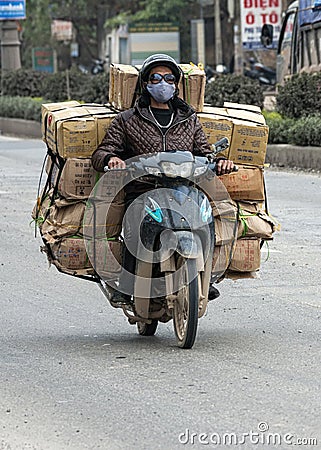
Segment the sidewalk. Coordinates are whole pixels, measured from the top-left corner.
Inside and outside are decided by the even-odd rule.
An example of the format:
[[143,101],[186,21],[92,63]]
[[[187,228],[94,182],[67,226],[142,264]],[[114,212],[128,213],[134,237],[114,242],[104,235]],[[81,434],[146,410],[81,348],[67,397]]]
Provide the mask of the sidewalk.
[[[266,162],[276,166],[283,167],[307,169],[312,169],[321,171],[321,147],[306,147],[294,146],[285,144],[277,145],[268,145],[267,152]],[[0,133],[4,135],[8,135],[20,137],[41,139],[41,124],[36,122],[20,119],[0,118]]]

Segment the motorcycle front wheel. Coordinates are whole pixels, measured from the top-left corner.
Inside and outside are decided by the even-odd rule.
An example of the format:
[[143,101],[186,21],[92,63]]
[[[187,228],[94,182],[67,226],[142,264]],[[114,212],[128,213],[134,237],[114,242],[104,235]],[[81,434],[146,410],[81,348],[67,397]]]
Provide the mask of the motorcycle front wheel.
[[174,329],[178,346],[185,349],[191,349],[195,341],[198,323],[199,284],[198,275],[196,267],[196,260],[192,259],[187,259],[181,258],[178,265],[181,280],[180,287],[176,301],[174,303],[173,315]]

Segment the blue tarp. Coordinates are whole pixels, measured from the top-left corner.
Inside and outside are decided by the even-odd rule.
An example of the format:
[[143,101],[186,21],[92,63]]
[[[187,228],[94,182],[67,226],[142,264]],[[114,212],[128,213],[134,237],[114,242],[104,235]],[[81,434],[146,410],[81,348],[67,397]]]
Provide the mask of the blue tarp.
[[299,3],[299,24],[302,25],[315,23],[321,21],[321,0],[300,0]]

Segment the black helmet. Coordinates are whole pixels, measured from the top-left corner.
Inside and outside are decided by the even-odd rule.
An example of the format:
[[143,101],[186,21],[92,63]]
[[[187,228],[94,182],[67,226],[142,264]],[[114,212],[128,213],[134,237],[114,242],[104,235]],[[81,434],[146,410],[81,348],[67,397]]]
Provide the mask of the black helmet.
[[147,82],[148,80],[148,76],[152,68],[156,66],[165,66],[170,68],[175,76],[177,84],[178,83],[182,74],[182,70],[181,69],[176,62],[171,56],[164,54],[155,54],[148,57],[144,62],[140,70],[141,80]]

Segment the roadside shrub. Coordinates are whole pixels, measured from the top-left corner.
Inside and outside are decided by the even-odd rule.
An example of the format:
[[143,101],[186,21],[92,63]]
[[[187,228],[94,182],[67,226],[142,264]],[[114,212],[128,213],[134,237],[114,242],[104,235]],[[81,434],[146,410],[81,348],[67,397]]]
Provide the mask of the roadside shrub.
[[210,104],[212,106],[216,106],[220,107],[223,106],[224,101],[255,105],[263,108],[264,97],[262,88],[258,81],[249,78],[242,75],[225,75],[223,76],[218,76],[210,83],[206,84],[205,95],[205,102]]
[[284,116],[291,118],[298,118],[310,115],[321,113],[321,74],[319,71],[318,73],[310,74],[305,73],[294,75],[287,81],[284,86],[279,86],[276,98],[276,109]]
[[81,93],[81,99],[87,103],[96,103],[103,104],[108,102],[109,88],[109,73],[100,74],[93,76],[89,76],[85,84]]
[[81,100],[81,94],[88,80],[89,75],[81,73],[75,69],[68,71],[59,72],[52,74],[48,74],[43,83],[42,94],[43,97],[52,100],[53,102],[57,102],[64,101],[70,98]]
[[282,118],[280,114],[276,112],[264,112],[264,117],[265,115],[266,122],[269,127],[269,136],[268,143],[273,144],[284,144],[288,143],[291,135],[291,129],[295,122],[293,119],[286,118]]
[[38,98],[36,99],[28,97],[18,97],[0,96],[0,116],[4,117],[17,118],[32,120],[40,122],[41,120],[41,105],[43,102],[43,98]]
[[81,73],[77,69],[73,68],[69,71],[58,72],[53,74],[31,70],[25,70],[21,69],[13,71],[2,71],[2,95],[14,97],[18,96],[25,97],[42,97],[53,102],[58,102],[67,100],[70,98],[90,103],[108,103],[109,79],[109,73],[95,75]]
[[18,69],[20,70],[4,71],[1,72],[1,87],[2,95],[11,96],[34,97],[38,97],[42,96],[42,90],[43,82],[47,75],[46,73],[30,70]]
[[288,143],[291,143],[295,145],[308,146],[320,146],[321,126],[321,115],[315,115],[308,117],[304,117],[298,120],[296,120],[291,128],[291,132],[288,137],[289,138]]

